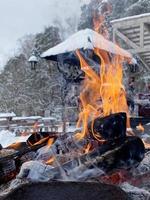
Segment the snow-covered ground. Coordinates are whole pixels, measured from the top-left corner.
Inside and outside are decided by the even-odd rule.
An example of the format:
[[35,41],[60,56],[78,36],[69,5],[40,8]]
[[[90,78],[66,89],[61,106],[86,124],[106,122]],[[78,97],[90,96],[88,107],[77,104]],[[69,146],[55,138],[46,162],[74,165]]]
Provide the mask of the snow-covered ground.
[[[0,143],[2,146],[4,148],[12,144],[12,143],[19,142],[24,142],[28,139],[29,135],[27,136],[16,136],[15,132],[11,132],[7,130],[4,130],[0,131]],[[76,130],[75,126],[67,126],[66,129],[67,132],[72,132],[76,131]],[[62,131],[62,127],[60,126],[58,129],[59,133],[60,132]]]
[[7,130],[2,130],[0,133],[0,143],[2,146],[3,147],[8,147],[6,146],[13,144],[11,143],[20,142],[25,142],[28,138],[30,136],[15,136],[15,133],[13,133]]

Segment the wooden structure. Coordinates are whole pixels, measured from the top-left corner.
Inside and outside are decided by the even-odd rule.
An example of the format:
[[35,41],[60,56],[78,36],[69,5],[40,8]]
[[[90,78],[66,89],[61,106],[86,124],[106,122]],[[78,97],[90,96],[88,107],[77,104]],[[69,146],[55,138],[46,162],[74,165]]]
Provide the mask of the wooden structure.
[[133,54],[134,54],[138,55],[144,66],[144,71],[149,72],[150,72],[150,13],[148,13],[146,14],[138,15],[120,19],[115,20],[111,21],[111,23],[113,27],[113,38],[114,42],[117,41],[118,38],[122,40],[126,46],[125,49],[129,51]]
[[[57,119],[53,117],[43,117],[39,116],[21,117],[16,117],[16,115],[14,115],[7,113],[0,113],[0,130],[7,129],[14,129],[19,131],[23,131],[27,130],[31,132],[37,130],[44,129],[44,131],[58,131],[58,127],[59,127],[57,123]],[[11,116],[11,120],[10,118]]]

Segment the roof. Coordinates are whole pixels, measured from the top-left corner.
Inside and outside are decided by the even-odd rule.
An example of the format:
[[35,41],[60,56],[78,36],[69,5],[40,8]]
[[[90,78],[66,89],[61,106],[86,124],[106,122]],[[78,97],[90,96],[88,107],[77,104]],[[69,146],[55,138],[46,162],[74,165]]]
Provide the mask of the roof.
[[56,60],[55,56],[65,54],[70,52],[74,52],[78,49],[91,49],[98,48],[114,54],[121,55],[121,56],[130,58],[132,57],[130,53],[125,50],[121,48],[117,45],[110,41],[106,39],[101,35],[94,31],[90,29],[84,29],[86,30],[81,30],[71,36],[67,39],[61,43],[49,49],[42,54],[41,57],[48,59]]
[[43,118],[40,116],[30,116],[28,117],[14,117],[13,120],[20,120],[18,121],[25,120],[39,120]]
[[45,121],[55,121],[58,120],[54,117],[43,117],[42,120]]
[[145,18],[150,17],[150,13],[143,13],[145,14],[136,15],[122,18],[116,19],[111,21],[111,23],[115,23],[125,21],[131,20],[135,20]]
[[30,56],[31,57],[27,60],[30,62],[38,62],[38,58],[34,55]]
[[140,59],[144,65],[145,69],[145,71],[149,71],[150,73],[150,13],[145,13],[147,14],[142,14],[128,17],[124,18],[118,19],[111,21],[113,27],[114,39],[120,38],[121,40],[125,42],[126,46],[126,50],[133,54],[137,54]]
[[6,118],[15,117],[17,115],[13,112],[9,113],[0,113],[0,118]]

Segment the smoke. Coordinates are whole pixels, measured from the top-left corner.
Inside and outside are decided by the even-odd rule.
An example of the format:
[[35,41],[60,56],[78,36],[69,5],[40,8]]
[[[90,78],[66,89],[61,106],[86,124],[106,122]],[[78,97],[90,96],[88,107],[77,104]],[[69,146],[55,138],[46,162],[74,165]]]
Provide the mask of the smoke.
[[77,25],[79,21],[81,12],[81,7],[84,3],[88,3],[88,0],[49,0],[28,0],[24,1],[16,0],[6,0],[4,1],[0,1],[0,18],[4,20],[1,21],[0,45],[0,64],[4,64],[8,57],[12,56],[17,48],[17,40],[25,35],[30,34],[34,34],[43,31],[44,27],[52,25],[58,25],[60,29],[61,33],[63,39],[67,37],[75,31],[76,31]]
[[75,0],[77,1],[71,0],[64,0],[60,2],[59,0],[54,0],[56,1],[51,2],[51,7],[57,7],[56,11],[54,8],[53,13],[54,11],[53,19],[53,23],[54,25],[59,27],[62,40],[64,40],[72,34],[77,31],[78,26],[80,18],[81,12],[81,6],[86,3],[88,3],[88,0]]

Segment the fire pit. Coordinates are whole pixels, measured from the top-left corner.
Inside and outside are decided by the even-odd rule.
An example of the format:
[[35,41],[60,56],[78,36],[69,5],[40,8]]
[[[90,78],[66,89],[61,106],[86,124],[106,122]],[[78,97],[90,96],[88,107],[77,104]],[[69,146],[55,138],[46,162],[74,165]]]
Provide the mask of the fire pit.
[[100,183],[83,183],[77,182],[79,183],[73,182],[54,182],[50,183],[41,183],[25,185],[17,189],[1,200],[21,200],[19,199],[26,200],[38,200],[36,199],[43,200],[50,200],[48,199],[63,200],[86,200],[84,199],[90,200],[92,199],[97,200],[101,199],[106,200],[110,199],[113,200],[127,200],[128,198],[127,194],[119,188],[112,185],[108,185]]
[[[78,130],[72,134],[68,133],[59,135],[55,133],[51,135],[48,133],[37,133],[32,135],[27,141],[27,147],[20,149],[12,157],[20,156],[31,151],[35,153],[34,158],[21,163],[20,169],[15,181],[18,182],[25,180],[32,182],[48,182],[39,184],[31,184],[17,189],[10,194],[6,199],[20,199],[23,191],[23,195],[22,199],[49,199],[50,197],[53,199],[84,199],[127,199],[127,196],[121,190],[116,187],[99,183],[81,183],[79,182],[92,181],[97,178],[99,182],[105,179],[104,177],[111,175],[118,170],[130,170],[138,166],[144,157],[145,151],[145,146],[141,139],[131,133],[127,134],[127,130],[130,126],[130,120],[125,91],[122,79],[123,75],[122,70],[122,61],[131,59],[131,55],[127,52],[95,32],[90,30],[81,31],[72,38],[76,40],[82,32],[86,33],[82,37],[83,41],[75,50],[73,45],[68,50],[68,40],[43,54],[48,59],[56,60],[63,55],[68,57],[64,62],[73,61],[77,59],[81,66],[81,70],[84,72],[85,78],[80,96],[81,106],[81,110],[77,124]],[[96,56],[96,60],[100,60],[91,66],[91,59],[86,56],[90,54],[85,54],[84,48],[88,50],[93,51]],[[0,163],[5,160],[0,159]],[[58,54],[54,55],[53,51]],[[94,66],[98,67],[95,70]]]

